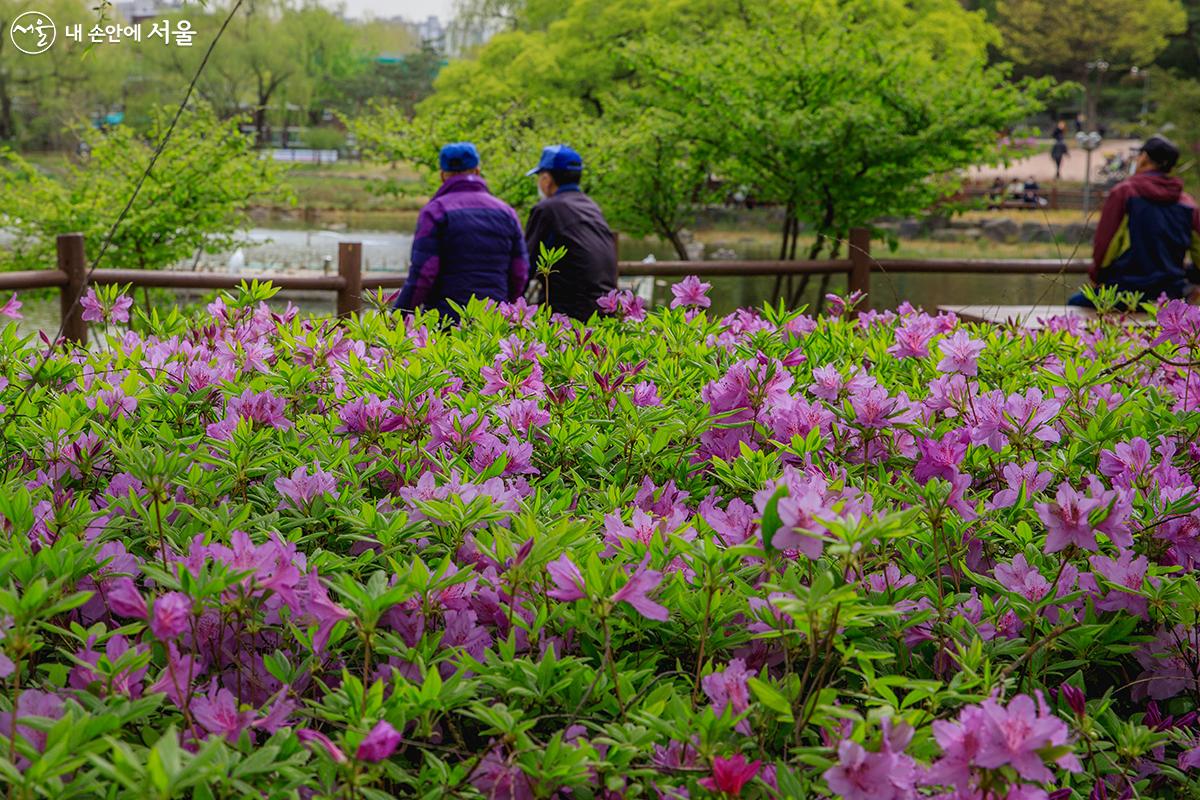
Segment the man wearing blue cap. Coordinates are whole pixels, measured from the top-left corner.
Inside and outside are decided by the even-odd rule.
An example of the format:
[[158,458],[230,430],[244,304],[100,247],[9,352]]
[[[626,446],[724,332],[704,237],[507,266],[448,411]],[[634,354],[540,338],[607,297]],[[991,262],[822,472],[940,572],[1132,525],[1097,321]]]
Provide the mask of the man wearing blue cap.
[[417,308],[436,309],[449,318],[458,319],[449,302],[465,306],[472,296],[512,302],[522,295],[528,283],[529,267],[525,241],[518,216],[511,207],[492,195],[480,173],[478,152],[472,143],[462,142],[445,145],[439,155],[442,184],[432,199],[420,212],[413,243],[410,273],[394,304],[395,308],[411,312]]
[[540,201],[530,212],[525,234],[529,252],[537,254],[542,243],[548,248],[566,246],[566,256],[554,266],[552,274],[546,278],[544,302],[554,311],[586,322],[598,309],[597,299],[617,287],[617,258],[613,235],[600,209],[579,187],[583,169],[582,157],[567,145],[556,145],[544,148],[539,165],[526,174],[537,176]]

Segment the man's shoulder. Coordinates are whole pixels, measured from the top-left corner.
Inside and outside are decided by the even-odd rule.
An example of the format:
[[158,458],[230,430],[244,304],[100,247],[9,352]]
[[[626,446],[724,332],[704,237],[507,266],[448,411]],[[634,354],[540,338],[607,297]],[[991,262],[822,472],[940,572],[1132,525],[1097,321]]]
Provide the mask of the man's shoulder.
[[596,202],[586,194],[580,191],[558,193],[542,201],[539,205],[545,204],[548,211],[568,216],[577,216],[581,214],[596,214],[602,216],[602,212]]

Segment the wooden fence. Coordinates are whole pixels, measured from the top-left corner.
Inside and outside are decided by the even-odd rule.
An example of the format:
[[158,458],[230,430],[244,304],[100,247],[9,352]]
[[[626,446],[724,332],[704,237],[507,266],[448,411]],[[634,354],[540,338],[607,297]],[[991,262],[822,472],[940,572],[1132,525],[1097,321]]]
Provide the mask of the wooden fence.
[[[306,276],[286,275],[240,275],[174,271],[95,269],[89,276],[82,233],[59,235],[57,242],[57,269],[0,273],[0,292],[59,287],[64,337],[77,343],[87,340],[87,324],[82,318],[81,299],[89,284],[128,284],[137,287],[215,290],[236,288],[244,281],[255,279],[267,280],[283,290],[327,291],[336,292],[336,311],[340,317],[361,311],[363,292],[401,287],[407,276],[395,274],[381,275],[364,274],[362,267],[362,244],[357,242],[339,242],[337,275]],[[1087,272],[1088,262],[1082,260],[1022,259],[873,259],[869,231],[856,228],[849,237],[849,258],[807,261],[697,261],[619,262],[620,275],[678,278],[686,276],[767,276],[846,275],[848,291],[862,291],[869,298],[871,273],[958,273],[991,275],[1078,274]]]

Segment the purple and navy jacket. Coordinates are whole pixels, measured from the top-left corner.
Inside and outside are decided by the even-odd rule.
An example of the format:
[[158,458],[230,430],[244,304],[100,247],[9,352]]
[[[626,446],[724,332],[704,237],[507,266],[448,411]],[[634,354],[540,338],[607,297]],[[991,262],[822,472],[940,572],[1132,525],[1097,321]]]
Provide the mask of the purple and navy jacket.
[[449,177],[420,213],[413,243],[410,273],[394,304],[395,308],[411,311],[419,307],[435,309],[452,318],[458,318],[448,301],[465,305],[472,296],[511,303],[524,293],[529,277],[529,263],[523,231],[515,210],[491,194],[485,181],[479,176],[466,174]]

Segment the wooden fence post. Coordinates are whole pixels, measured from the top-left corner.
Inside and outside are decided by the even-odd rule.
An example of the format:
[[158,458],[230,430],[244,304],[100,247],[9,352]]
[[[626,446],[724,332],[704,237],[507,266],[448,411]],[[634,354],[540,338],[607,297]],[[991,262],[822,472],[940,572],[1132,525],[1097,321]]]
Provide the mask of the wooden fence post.
[[337,292],[336,310],[339,317],[344,317],[361,312],[363,287],[362,276],[362,244],[358,242],[340,242],[338,246],[338,273],[344,282]]
[[861,310],[869,310],[871,306],[870,287],[871,258],[870,253],[870,231],[865,228],[854,228],[850,230],[849,243],[849,253],[851,264],[848,280],[848,290],[851,294],[856,291],[862,292],[865,297],[858,307]]
[[87,323],[82,319],[82,307],[80,302],[86,288],[87,276],[87,268],[83,233],[70,233],[57,236],[57,253],[58,269],[66,274],[66,283],[60,287],[60,306],[63,336],[68,341],[85,345],[88,333]]

